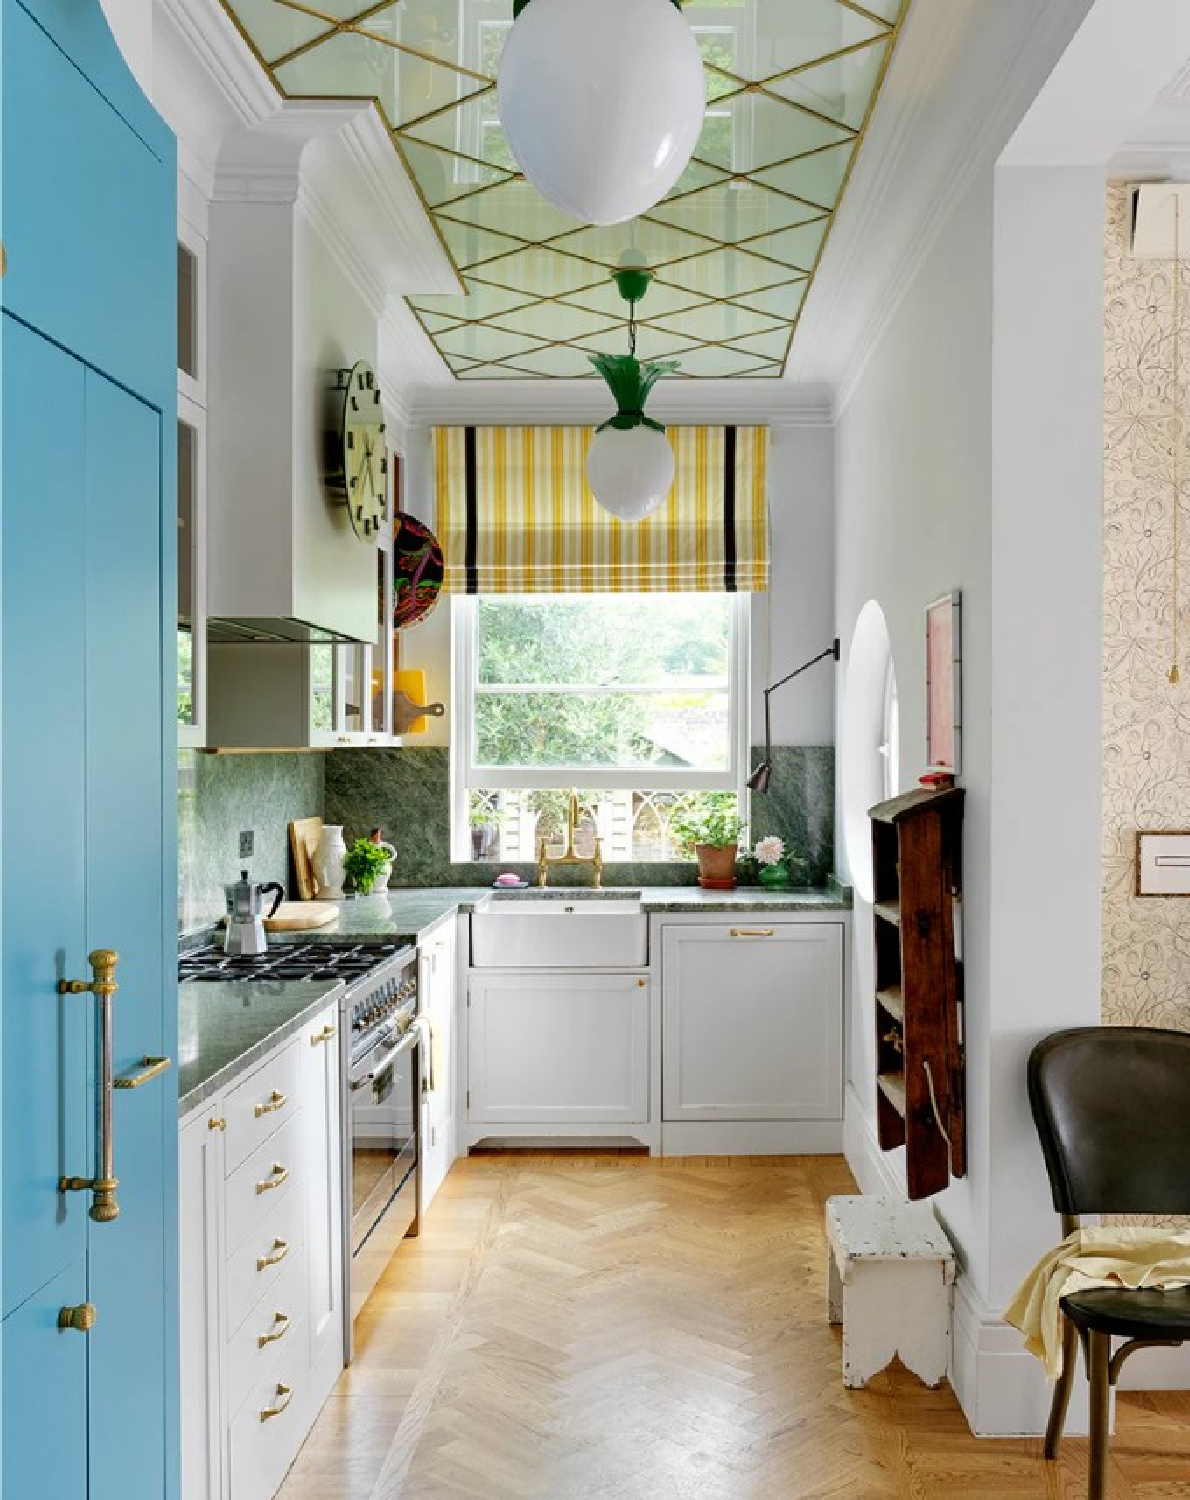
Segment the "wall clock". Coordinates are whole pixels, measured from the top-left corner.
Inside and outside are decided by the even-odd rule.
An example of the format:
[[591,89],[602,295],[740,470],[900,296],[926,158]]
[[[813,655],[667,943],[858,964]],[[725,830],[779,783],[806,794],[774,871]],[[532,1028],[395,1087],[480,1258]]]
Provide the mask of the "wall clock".
[[349,369],[340,369],[334,394],[337,402],[329,444],[328,487],[333,495],[345,502],[352,527],[362,541],[377,541],[388,510],[388,458],[380,390],[373,369],[366,361],[359,361]]

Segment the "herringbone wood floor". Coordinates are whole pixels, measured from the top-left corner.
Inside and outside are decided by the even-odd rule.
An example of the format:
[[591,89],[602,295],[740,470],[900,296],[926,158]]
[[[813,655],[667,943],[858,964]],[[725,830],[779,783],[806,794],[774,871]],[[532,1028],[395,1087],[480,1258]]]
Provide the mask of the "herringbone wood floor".
[[[981,1441],[971,1438],[950,1388],[928,1391],[898,1368],[855,1393],[841,1385],[839,1335],[826,1324],[821,1205],[830,1193],[855,1190],[840,1158],[702,1158],[656,1161],[633,1156],[472,1157],[454,1168],[417,1241],[406,1242],[357,1324],[357,1358],[324,1409],[281,1493],[281,1500],[840,1500],[1004,1500],[1026,1497],[1073,1500],[1085,1494],[1085,1442],[1069,1440],[1058,1465],[1042,1462],[1039,1441]],[[1186,1500],[1190,1495],[1190,1395],[1123,1396],[1113,1448],[1110,1500]]]

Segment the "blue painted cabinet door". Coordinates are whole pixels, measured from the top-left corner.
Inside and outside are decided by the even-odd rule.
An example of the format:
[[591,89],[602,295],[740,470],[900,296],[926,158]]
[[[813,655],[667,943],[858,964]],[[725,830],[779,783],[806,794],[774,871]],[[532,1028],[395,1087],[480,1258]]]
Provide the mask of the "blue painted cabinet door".
[[[120,953],[114,1009],[114,1072],[127,1078],[174,1045],[165,1004],[174,991],[174,957],[163,936],[167,796],[162,756],[162,425],[159,413],[6,316],[3,343],[3,786],[4,1496],[49,1495],[65,1500],[158,1500],[172,1490],[168,1394],[176,1379],[169,1328],[176,1144],[176,1092],[169,1074],[112,1095],[119,1218],[108,1224],[88,1219],[88,1193],[58,1193],[58,1177],[92,1175],[98,1090],[93,997],[57,995],[58,978],[89,977],[86,953],[107,946]],[[57,1330],[57,1309],[88,1301],[97,1309],[91,1333]]]
[[[34,1496],[33,1476],[45,1484],[42,1493],[71,1499],[84,1493],[77,1488],[79,1454],[85,1455],[87,1336],[53,1328],[54,1295],[70,1306],[87,1300],[87,1197],[57,1192],[59,1176],[90,1173],[88,1099],[90,997],[57,995],[57,981],[86,972],[84,885],[85,770],[84,591],[84,375],[82,365],[6,316],[0,334],[3,438],[2,619],[2,759],[3,1077],[3,1496]],[[45,1405],[46,1383],[60,1388],[54,1402]]]
[[[176,185],[172,138],[127,74],[95,0],[0,0],[0,208],[8,269],[0,285],[0,904],[0,1362],[3,1396],[0,1490],[5,1500],[168,1500],[176,1495],[176,1073],[113,1094],[118,1218],[109,1224],[89,1220],[90,1193],[58,1191],[59,1176],[92,1177],[96,1164],[95,999],[57,994],[59,978],[89,979],[88,950],[109,946],[118,950],[114,1071],[129,1076],[146,1056],[176,1053],[174,930],[175,729],[173,704]],[[58,1309],[90,1301],[97,1314],[90,1333],[58,1328]]]
[[[163,889],[162,634],[161,422],[159,414],[102,377],[88,371],[85,388],[86,947],[113,947],[120,955],[114,1011],[114,1068],[117,1076],[133,1077],[145,1058],[171,1054],[162,997],[173,994],[176,962],[172,943],[167,970],[161,915],[167,896]],[[88,1341],[90,1361],[90,1493],[93,1500],[157,1500],[165,1494],[167,1357],[164,1319],[167,1250],[175,1241],[167,1231],[166,1206],[173,1206],[177,1137],[176,1089],[172,1073],[114,1094],[113,1113],[119,1216],[112,1224],[89,1224],[90,1284],[99,1319]],[[135,1435],[135,1460],[130,1462],[130,1435]]]

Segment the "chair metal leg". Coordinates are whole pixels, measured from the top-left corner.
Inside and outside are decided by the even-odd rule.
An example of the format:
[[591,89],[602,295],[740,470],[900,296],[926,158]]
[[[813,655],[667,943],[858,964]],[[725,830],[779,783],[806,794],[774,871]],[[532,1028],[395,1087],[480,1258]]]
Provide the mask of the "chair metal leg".
[[1090,1428],[1090,1447],[1088,1500],[1105,1500],[1106,1493],[1110,1398],[1109,1370],[1111,1343],[1109,1334],[1091,1331],[1089,1338]]
[[1067,1413],[1077,1364],[1077,1331],[1074,1324],[1063,1315],[1062,1320],[1063,1364],[1061,1373],[1055,1385],[1050,1414],[1045,1436],[1044,1455],[1047,1459],[1055,1459],[1057,1455]]

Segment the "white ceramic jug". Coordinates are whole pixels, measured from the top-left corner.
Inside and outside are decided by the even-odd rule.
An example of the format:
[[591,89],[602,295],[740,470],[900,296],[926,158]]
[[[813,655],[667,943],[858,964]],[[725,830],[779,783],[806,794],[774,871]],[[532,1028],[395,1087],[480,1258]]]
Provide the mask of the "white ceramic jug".
[[324,824],[315,853],[313,871],[317,884],[317,900],[343,900],[344,862],[347,850],[343,834],[343,826]]

